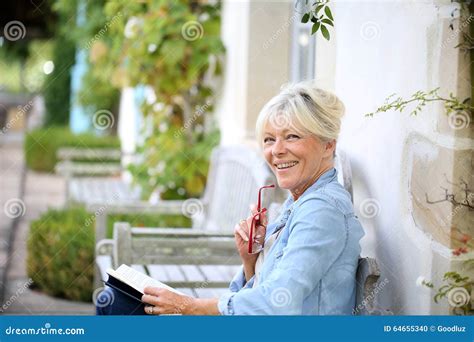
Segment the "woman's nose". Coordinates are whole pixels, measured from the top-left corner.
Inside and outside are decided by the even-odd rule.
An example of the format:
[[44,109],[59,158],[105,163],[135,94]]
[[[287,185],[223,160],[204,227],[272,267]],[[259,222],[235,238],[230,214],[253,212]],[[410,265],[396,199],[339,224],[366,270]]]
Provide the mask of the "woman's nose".
[[272,153],[275,156],[281,155],[285,153],[286,151],[286,145],[284,141],[279,139],[276,139],[275,143],[273,144]]

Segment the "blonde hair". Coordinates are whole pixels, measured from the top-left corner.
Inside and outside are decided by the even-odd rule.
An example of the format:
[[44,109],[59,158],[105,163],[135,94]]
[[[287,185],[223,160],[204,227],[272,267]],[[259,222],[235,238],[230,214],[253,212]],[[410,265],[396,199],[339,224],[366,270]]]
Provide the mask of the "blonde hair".
[[278,128],[291,128],[299,132],[312,134],[325,142],[337,139],[340,131],[341,119],[344,114],[345,109],[343,104],[335,94],[316,87],[313,81],[307,81],[294,84],[289,84],[282,87],[280,93],[271,99],[262,109],[258,117],[256,125],[256,135],[260,146],[263,142],[263,130],[268,122]]

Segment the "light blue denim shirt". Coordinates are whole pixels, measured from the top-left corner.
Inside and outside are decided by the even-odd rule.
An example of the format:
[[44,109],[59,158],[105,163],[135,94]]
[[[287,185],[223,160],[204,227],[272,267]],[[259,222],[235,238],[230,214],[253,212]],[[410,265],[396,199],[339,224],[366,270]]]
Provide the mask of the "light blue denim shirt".
[[283,229],[278,238],[265,256],[257,286],[253,287],[254,276],[246,284],[243,268],[235,275],[229,287],[230,291],[219,298],[218,307],[221,314],[228,315],[350,315],[355,307],[356,281],[355,277],[360,251],[359,241],[364,235],[363,229],[354,213],[349,193],[337,181],[337,171],[333,168],[325,173],[294,202],[292,195],[287,199],[277,220],[267,226],[266,239],[278,229]]

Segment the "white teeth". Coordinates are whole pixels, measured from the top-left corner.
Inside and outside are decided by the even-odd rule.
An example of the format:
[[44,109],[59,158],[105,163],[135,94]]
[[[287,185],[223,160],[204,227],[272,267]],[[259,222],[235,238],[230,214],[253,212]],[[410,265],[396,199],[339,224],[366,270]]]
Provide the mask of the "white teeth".
[[276,165],[277,169],[283,169],[291,167],[297,164],[299,162],[293,161],[295,162],[290,162],[278,164]]

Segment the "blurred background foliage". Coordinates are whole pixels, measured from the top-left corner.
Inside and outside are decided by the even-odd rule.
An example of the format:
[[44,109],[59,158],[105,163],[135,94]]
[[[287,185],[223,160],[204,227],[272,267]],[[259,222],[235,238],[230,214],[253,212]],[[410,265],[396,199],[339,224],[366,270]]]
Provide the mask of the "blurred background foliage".
[[[138,148],[136,162],[130,168],[135,183],[140,185],[144,198],[148,198],[152,192],[158,192],[163,199],[197,197],[204,189],[211,149],[219,143],[219,134],[212,116],[215,99],[216,76],[220,75],[224,48],[220,38],[220,3],[211,4],[206,1],[191,2],[187,1],[149,0],[137,2],[123,0],[103,1],[87,2],[85,10],[87,20],[75,25],[68,24],[61,28],[88,56],[88,66],[79,95],[81,105],[94,109],[106,109],[114,112],[118,109],[119,89],[124,87],[144,86],[147,91],[146,100],[141,107],[146,124],[143,130],[143,144]],[[62,16],[74,17],[78,10],[78,0],[56,0],[53,8]]]

